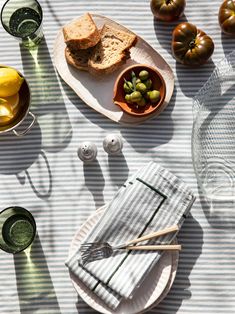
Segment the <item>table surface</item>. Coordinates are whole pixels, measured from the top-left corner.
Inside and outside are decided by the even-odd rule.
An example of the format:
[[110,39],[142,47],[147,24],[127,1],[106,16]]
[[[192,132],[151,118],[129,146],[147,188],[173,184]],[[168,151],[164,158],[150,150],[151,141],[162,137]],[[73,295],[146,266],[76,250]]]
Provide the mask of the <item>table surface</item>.
[[[64,264],[71,240],[75,232],[90,214],[110,199],[129,175],[148,161],[152,160],[166,167],[186,182],[196,194],[197,200],[179,235],[179,242],[183,245],[176,279],[170,292],[164,301],[148,313],[174,314],[219,313],[235,313],[235,265],[234,261],[235,217],[224,202],[214,209],[206,201],[199,190],[193,169],[191,155],[192,98],[212,73],[216,63],[235,48],[235,40],[222,35],[218,24],[217,15],[221,0],[188,0],[185,15],[180,21],[187,20],[207,32],[215,41],[215,50],[211,61],[201,68],[190,69],[176,63],[171,54],[171,34],[174,27],[178,22],[167,24],[154,20],[149,5],[149,0],[121,0],[117,1],[103,0],[83,0],[77,1],[46,0],[40,1],[44,14],[44,29],[45,39],[40,46],[38,52],[32,55],[23,48],[0,27],[0,63],[15,67],[24,73],[30,84],[32,91],[32,111],[37,117],[37,123],[25,137],[19,139],[12,134],[2,135],[0,139],[0,201],[1,209],[13,205],[23,206],[31,211],[36,219],[38,234],[28,259],[25,254],[12,255],[0,252],[0,314],[16,313],[71,314],[95,313],[77,295],[71,283],[67,269]],[[87,106],[79,98],[60,78],[53,67],[53,43],[60,27],[71,19],[88,11],[102,14],[112,18],[128,27],[148,41],[165,59],[173,69],[175,76],[175,90],[170,104],[161,115],[137,127],[126,127],[116,124]],[[102,140],[110,131],[121,135],[124,141],[123,155],[109,158],[102,148]],[[97,161],[85,167],[77,156],[78,144],[87,139],[96,143],[98,148]],[[0,0],[1,7],[4,1]]]

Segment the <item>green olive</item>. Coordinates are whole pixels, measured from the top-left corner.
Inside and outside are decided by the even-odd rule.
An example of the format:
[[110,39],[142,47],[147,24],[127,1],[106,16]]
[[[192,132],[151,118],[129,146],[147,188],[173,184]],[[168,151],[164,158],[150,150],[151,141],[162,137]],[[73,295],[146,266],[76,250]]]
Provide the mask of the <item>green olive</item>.
[[137,103],[138,106],[142,107],[146,105],[146,101],[144,97],[141,97],[143,98],[139,101]]
[[143,82],[138,78],[137,77],[136,84]]
[[152,80],[150,79],[146,79],[148,80],[144,81],[144,83],[146,86],[147,90],[150,90],[152,86]]
[[125,97],[125,99],[128,104],[132,104],[131,95],[130,94],[126,94]]
[[132,93],[133,89],[133,85],[130,81],[126,81],[123,86],[125,93],[129,93],[128,94]]
[[146,97],[149,101],[150,97],[151,91],[147,91],[146,96]]
[[154,90],[150,92],[149,96],[150,100],[152,103],[157,103],[155,102],[159,101],[160,97],[160,92],[156,90]]
[[143,83],[138,83],[136,86],[136,90],[142,93],[142,94],[146,93],[147,89],[145,84]]
[[149,77],[149,72],[145,70],[142,70],[139,74],[139,79],[140,77],[141,81],[144,81],[148,79]]
[[133,102],[137,102],[141,100],[142,98],[142,96],[140,92],[138,91],[134,91],[133,93],[132,91],[131,98],[132,103]]

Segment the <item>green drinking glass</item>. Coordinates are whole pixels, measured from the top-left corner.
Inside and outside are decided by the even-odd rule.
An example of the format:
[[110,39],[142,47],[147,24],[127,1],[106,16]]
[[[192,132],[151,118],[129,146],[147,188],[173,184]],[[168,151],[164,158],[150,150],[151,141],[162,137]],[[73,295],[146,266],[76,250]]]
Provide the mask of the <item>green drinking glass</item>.
[[36,48],[42,39],[43,38],[42,25],[43,14],[42,9],[38,1],[34,0],[7,0],[3,6],[1,12],[1,22],[5,30],[11,35],[22,43],[26,47],[30,49]]
[[0,214],[0,248],[6,252],[15,254],[20,252],[24,250],[29,247],[32,243],[35,237],[36,233],[36,224],[34,219],[31,213],[27,210],[21,207],[16,206],[14,207],[10,207],[3,210]]

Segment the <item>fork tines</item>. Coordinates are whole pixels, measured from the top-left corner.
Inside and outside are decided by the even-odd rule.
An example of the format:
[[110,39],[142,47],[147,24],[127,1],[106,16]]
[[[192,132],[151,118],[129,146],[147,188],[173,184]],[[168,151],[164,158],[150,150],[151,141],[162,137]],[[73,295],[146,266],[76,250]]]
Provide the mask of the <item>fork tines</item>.
[[111,255],[113,250],[112,249],[109,244],[100,242],[94,242],[92,243],[85,243],[81,245],[80,249],[82,261],[83,263],[87,263],[95,260],[99,260],[110,256]]

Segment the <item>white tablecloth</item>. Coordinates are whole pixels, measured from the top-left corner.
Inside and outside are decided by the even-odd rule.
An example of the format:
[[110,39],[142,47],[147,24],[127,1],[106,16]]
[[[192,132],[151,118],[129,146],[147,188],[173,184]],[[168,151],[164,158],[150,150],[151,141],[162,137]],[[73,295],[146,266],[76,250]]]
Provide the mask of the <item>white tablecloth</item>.
[[[0,251],[0,314],[16,313],[71,314],[95,313],[77,295],[71,283],[67,269],[64,264],[71,240],[75,232],[90,214],[110,199],[129,175],[147,162],[152,160],[167,168],[186,182],[198,197],[189,217],[184,224],[179,236],[179,242],[183,245],[177,275],[171,291],[165,300],[149,313],[173,314],[224,313],[235,313],[235,265],[234,261],[235,217],[233,212],[229,211],[228,204],[222,203],[212,209],[202,196],[198,188],[191,159],[192,97],[206,81],[212,72],[216,63],[235,48],[235,40],[222,35],[218,24],[217,15],[221,1],[188,0],[185,15],[180,21],[187,20],[195,24],[209,34],[215,42],[215,50],[211,61],[201,68],[191,69],[176,63],[171,54],[171,33],[177,22],[166,24],[154,21],[148,0],[121,0],[117,1],[103,0],[83,0],[78,1],[46,0],[40,2],[43,8],[45,41],[41,44],[37,54],[31,55],[24,49],[0,27],[0,63],[14,67],[23,72],[30,84],[32,91],[32,111],[37,117],[38,121],[28,135],[18,140],[13,134],[0,135],[0,209],[13,205],[22,206],[31,211],[36,219],[38,234],[31,253],[31,258],[28,262],[24,254],[13,256]],[[125,127],[117,124],[89,108],[58,76],[53,67],[53,43],[58,29],[69,20],[87,11],[106,15],[125,25],[148,41],[166,60],[171,66],[175,75],[175,90],[170,104],[161,115],[137,127]],[[102,148],[102,140],[110,131],[121,135],[124,141],[123,155],[109,158]],[[85,167],[77,156],[78,144],[85,140],[95,141],[98,148],[97,161]],[[0,0],[1,7],[5,1]]]

